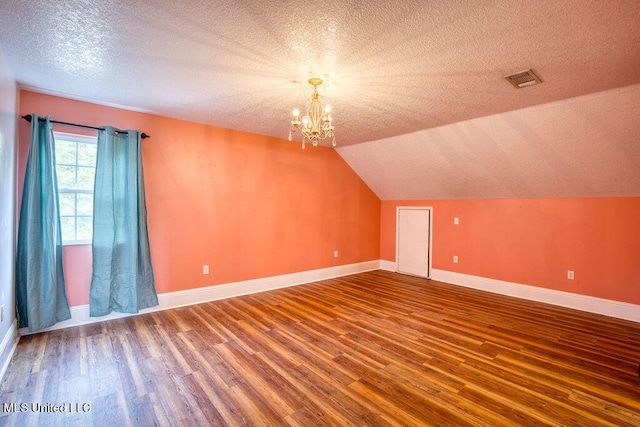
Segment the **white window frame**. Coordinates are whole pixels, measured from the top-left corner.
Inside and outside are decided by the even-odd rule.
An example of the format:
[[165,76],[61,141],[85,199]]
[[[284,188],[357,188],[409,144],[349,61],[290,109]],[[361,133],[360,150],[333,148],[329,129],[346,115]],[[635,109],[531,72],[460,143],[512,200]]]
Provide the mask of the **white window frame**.
[[[54,131],[54,141],[62,140],[86,144],[97,144],[97,136],[75,134],[62,132]],[[90,190],[83,190],[64,188],[60,188],[58,185],[58,196],[64,193],[85,194],[89,194],[93,195],[94,191],[93,188]],[[64,240],[63,238],[63,246],[72,245],[88,245],[92,244],[92,239],[82,239]],[[77,238],[77,199],[76,199],[74,220],[74,234]],[[78,169],[78,151],[76,148],[76,160],[75,164],[70,164],[62,163],[59,165],[67,166],[75,166],[77,175]],[[94,212],[92,211],[91,218],[93,219]],[[79,217],[87,217],[86,215],[82,215]],[[56,162],[56,168],[58,165]],[[83,167],[87,166],[81,165]]]

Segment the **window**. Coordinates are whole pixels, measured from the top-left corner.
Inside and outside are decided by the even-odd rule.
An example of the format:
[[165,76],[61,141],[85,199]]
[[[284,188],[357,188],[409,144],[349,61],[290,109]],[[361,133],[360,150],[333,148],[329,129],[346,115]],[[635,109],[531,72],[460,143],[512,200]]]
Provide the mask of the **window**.
[[91,243],[93,229],[93,195],[97,148],[96,137],[76,135],[54,132],[55,146],[56,168],[58,183],[58,190],[60,202],[60,213],[63,244],[84,244]]

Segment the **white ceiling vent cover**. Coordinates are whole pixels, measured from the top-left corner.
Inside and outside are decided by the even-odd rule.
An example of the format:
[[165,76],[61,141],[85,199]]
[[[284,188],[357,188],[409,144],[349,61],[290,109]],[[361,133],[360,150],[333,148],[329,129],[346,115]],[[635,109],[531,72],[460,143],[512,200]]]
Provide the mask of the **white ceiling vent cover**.
[[513,86],[517,88],[521,88],[541,83],[542,82],[538,76],[530,69],[529,69],[510,75],[506,76],[505,79],[510,82]]

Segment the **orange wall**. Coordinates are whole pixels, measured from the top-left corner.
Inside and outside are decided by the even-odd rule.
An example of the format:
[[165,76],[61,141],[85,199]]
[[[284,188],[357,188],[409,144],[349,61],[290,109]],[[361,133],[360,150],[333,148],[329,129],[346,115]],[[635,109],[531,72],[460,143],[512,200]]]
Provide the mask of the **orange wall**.
[[[77,101],[26,91],[20,91],[20,114],[50,115],[56,120],[97,126],[110,125],[124,129],[137,129],[150,135],[142,144],[151,251],[158,294],[162,293],[380,259],[380,200],[332,148],[312,147],[302,150],[300,145],[286,140]],[[64,248],[64,265],[70,306],[87,304],[91,270],[90,246],[69,246]],[[21,119],[19,130],[19,182],[23,181],[30,131],[29,124]],[[202,266],[210,265],[210,275],[202,275]],[[59,127],[59,131],[72,132],[75,128]],[[333,258],[334,249],[339,251],[339,258]]]
[[[528,199],[417,201],[381,201],[381,260],[395,261],[396,206],[433,206],[432,268],[586,295],[640,305],[640,198],[589,198],[584,199]],[[567,270],[575,270],[575,280],[567,280]],[[453,255],[459,256],[459,263],[453,264]],[[454,225],[454,217],[459,217],[459,225]]]

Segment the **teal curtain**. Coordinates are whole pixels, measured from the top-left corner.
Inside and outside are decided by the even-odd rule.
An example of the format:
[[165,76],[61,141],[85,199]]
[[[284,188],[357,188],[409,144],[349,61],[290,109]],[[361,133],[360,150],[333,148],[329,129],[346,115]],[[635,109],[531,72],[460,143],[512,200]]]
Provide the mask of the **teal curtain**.
[[33,113],[31,123],[31,140],[25,174],[19,220],[16,262],[16,299],[18,322],[20,328],[28,326],[30,332],[35,332],[71,317],[65,289],[62,258],[62,244],[55,158],[55,146],[50,116],[43,119]]
[[118,131],[114,127],[105,126],[103,130],[98,130],[96,172],[94,194],[94,214],[92,247],[93,253],[93,269],[90,293],[90,316],[103,316],[113,311],[125,313],[136,313],[141,309],[158,305],[151,259],[147,225],[147,218],[141,150],[140,132],[134,130]]

